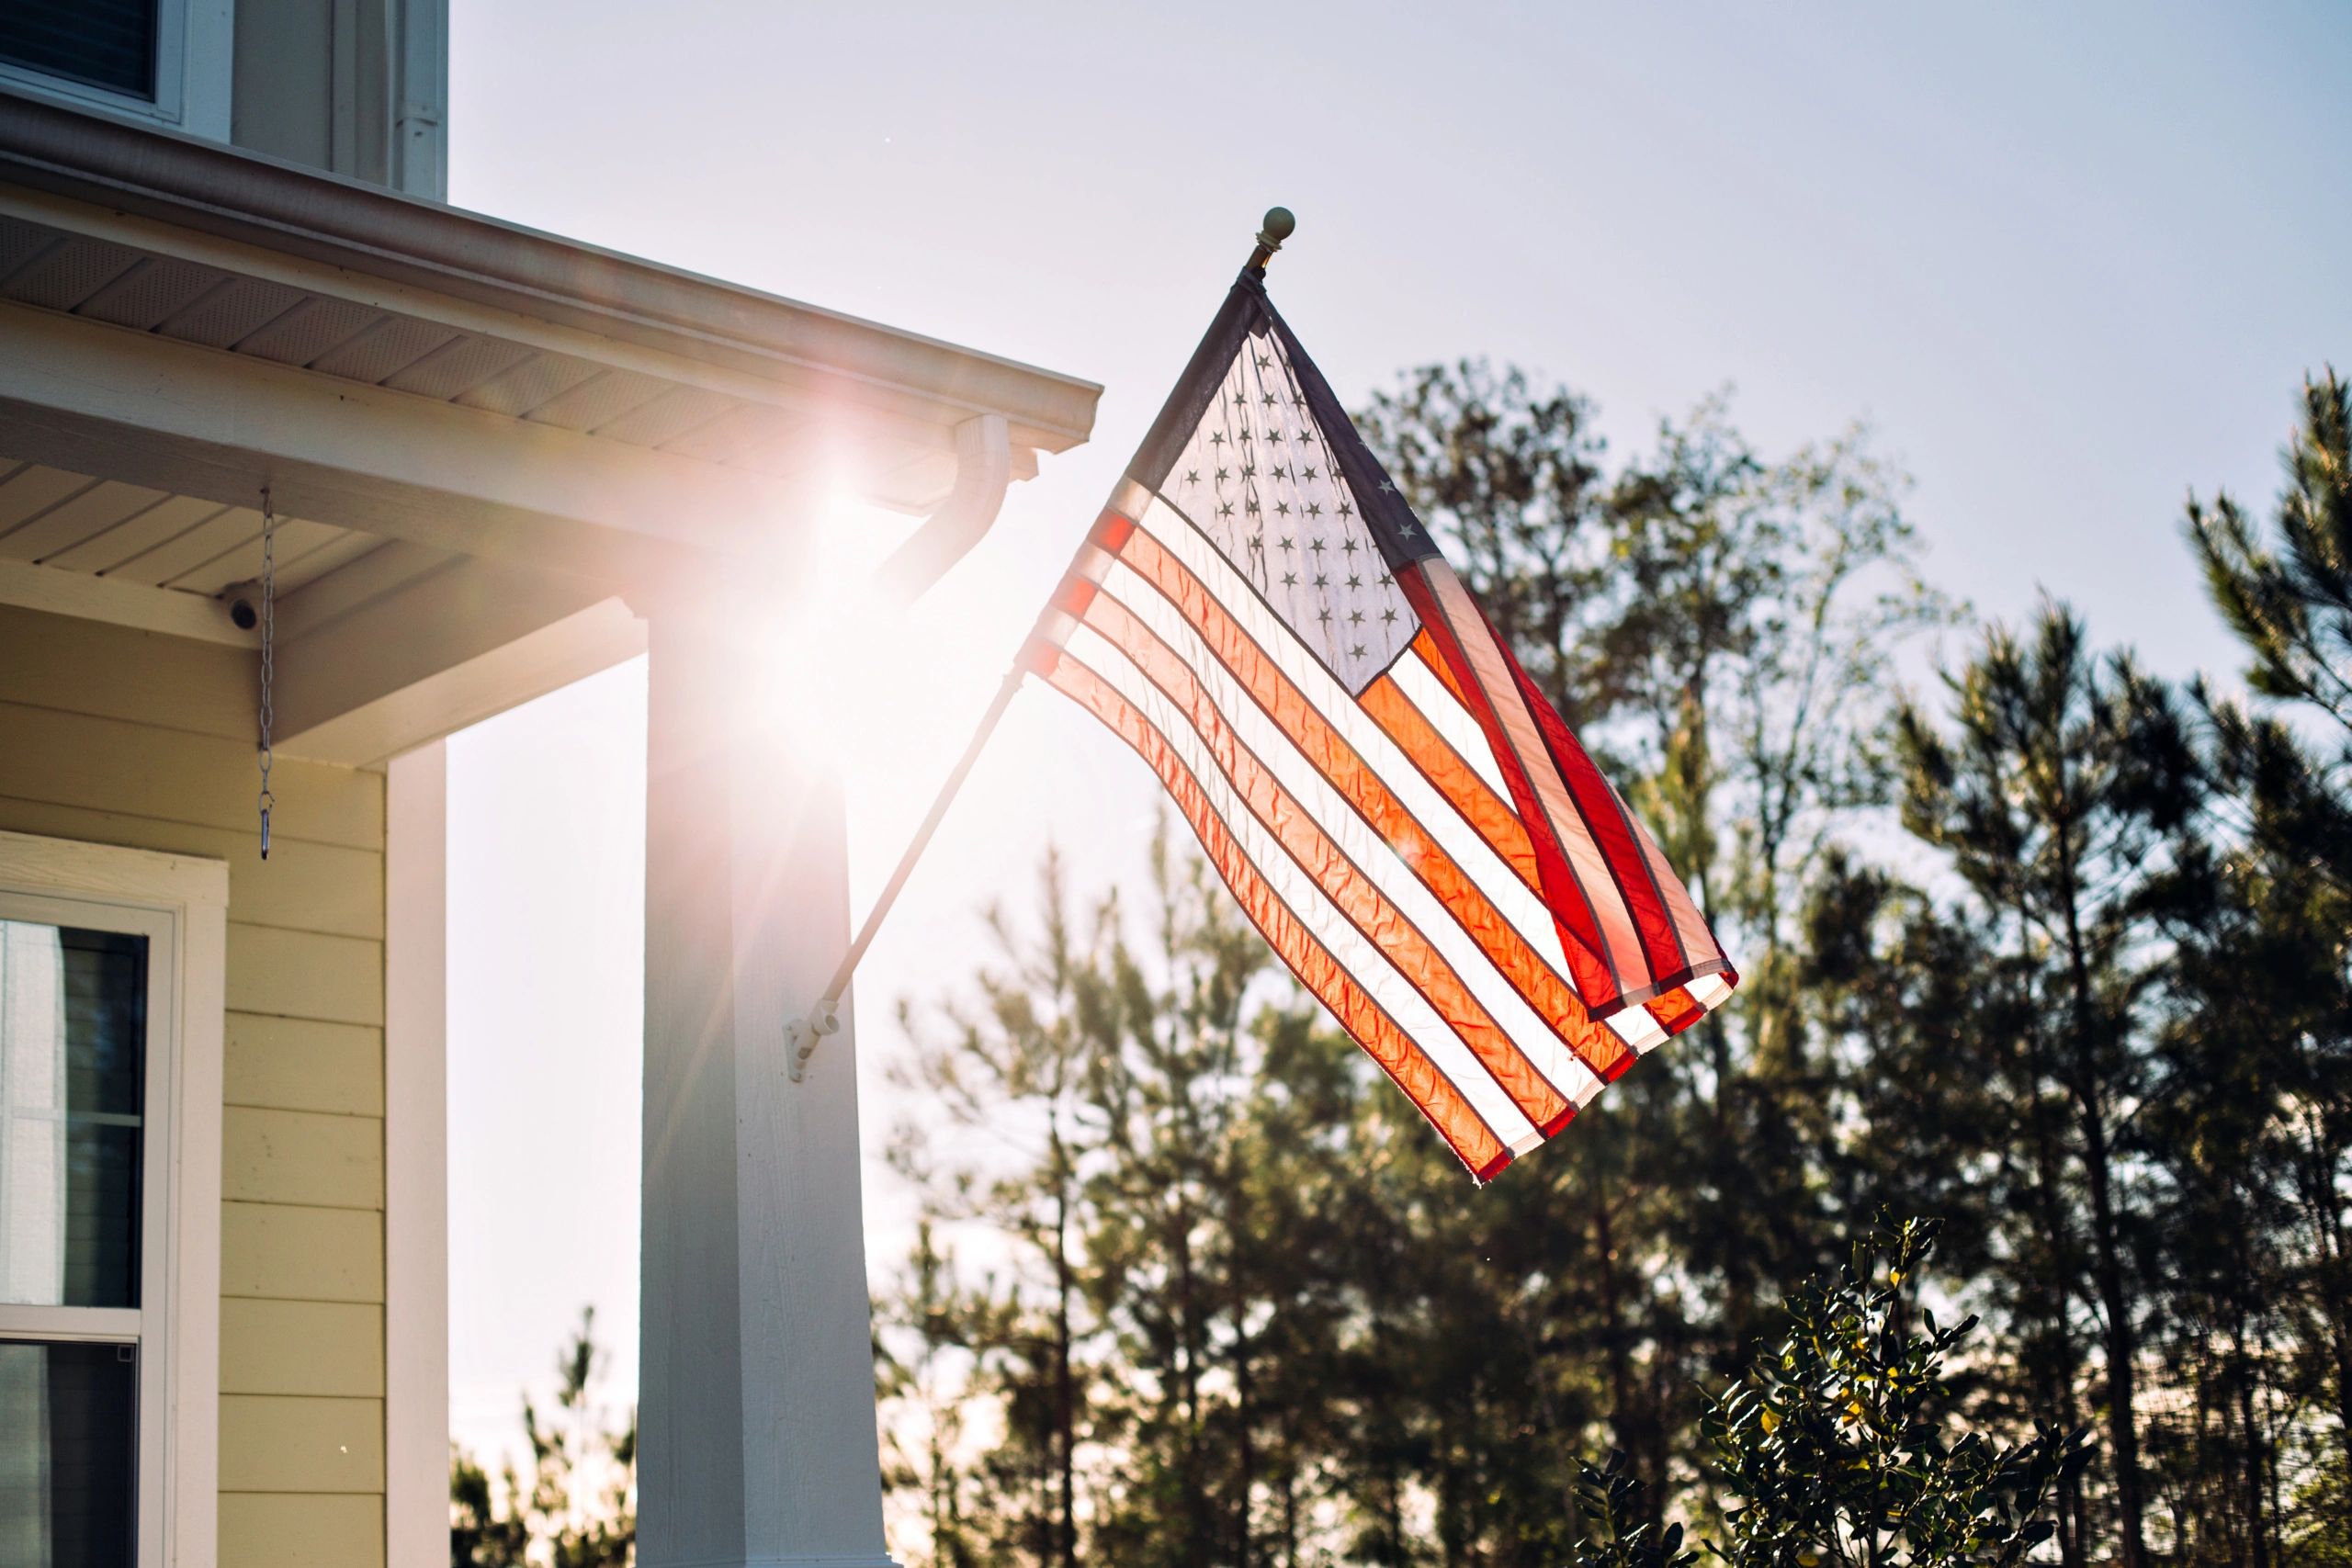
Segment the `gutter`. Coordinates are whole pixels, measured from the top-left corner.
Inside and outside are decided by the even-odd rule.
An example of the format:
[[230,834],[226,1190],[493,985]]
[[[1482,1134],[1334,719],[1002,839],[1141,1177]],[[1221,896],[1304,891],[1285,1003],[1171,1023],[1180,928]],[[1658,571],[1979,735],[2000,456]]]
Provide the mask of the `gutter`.
[[1009,424],[1001,415],[987,414],[956,426],[956,480],[948,497],[879,569],[876,581],[886,604],[896,607],[910,603],[931,588],[985,536],[998,515],[1012,479],[1012,456]]

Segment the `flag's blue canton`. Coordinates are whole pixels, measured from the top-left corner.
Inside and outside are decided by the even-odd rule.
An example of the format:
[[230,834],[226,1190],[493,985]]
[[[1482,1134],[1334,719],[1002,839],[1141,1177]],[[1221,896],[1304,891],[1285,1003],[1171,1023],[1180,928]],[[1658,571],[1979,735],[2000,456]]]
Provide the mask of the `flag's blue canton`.
[[1350,692],[1362,692],[1410,641],[1419,626],[1378,550],[1277,341],[1270,335],[1245,339],[1217,393],[1164,480],[1163,494],[1208,537]]

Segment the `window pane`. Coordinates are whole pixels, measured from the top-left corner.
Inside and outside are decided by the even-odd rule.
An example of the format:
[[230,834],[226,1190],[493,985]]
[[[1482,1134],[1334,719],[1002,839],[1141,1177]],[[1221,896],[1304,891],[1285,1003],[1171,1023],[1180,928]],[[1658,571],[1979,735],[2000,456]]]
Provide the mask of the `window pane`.
[[133,1562],[135,1529],[137,1363],[135,1347],[113,1344],[0,1342],[0,1563],[32,1568],[116,1568]]
[[8,0],[0,6],[0,59],[47,73],[153,100],[156,0]]
[[146,937],[0,919],[0,1303],[101,1307],[138,1306],[147,976]]

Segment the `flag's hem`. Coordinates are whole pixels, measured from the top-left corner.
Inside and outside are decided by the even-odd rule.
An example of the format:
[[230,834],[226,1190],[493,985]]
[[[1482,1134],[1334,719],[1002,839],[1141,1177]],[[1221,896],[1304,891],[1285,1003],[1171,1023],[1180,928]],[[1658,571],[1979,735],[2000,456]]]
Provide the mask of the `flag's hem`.
[[[1692,981],[1719,974],[1729,976],[1734,986],[1737,983],[1736,972],[1727,958],[1719,957],[1706,960],[1679,972],[1659,978],[1645,986],[1623,993],[1609,1003],[1600,1006],[1588,1005],[1589,1014],[1597,1021],[1604,1021],[1632,1007],[1645,1003]],[[1686,1028],[1704,1013],[1695,1012],[1681,1027]],[[1680,1029],[1668,1032],[1679,1034]]]

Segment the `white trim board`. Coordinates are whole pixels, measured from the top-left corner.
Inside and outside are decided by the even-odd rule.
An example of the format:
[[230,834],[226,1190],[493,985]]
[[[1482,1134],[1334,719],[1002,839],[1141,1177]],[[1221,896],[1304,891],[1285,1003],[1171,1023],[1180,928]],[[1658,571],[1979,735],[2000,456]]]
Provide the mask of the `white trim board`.
[[385,1212],[385,1499],[388,1563],[436,1564],[447,1555],[449,1467],[447,1084],[447,749],[439,740],[391,759],[388,771],[386,863]]
[[0,558],[0,604],[85,619],[250,649],[259,649],[259,633],[238,629],[225,603],[198,594],[62,570],[15,559]]

